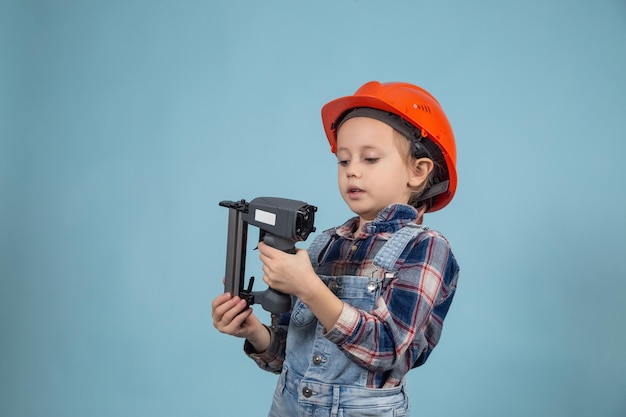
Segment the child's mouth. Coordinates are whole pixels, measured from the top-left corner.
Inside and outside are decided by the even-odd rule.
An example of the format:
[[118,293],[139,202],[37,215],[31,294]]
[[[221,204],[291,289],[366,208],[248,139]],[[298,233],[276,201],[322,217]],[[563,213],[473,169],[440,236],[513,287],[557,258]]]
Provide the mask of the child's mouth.
[[348,194],[351,198],[355,198],[359,196],[365,192],[362,189],[354,187],[352,187],[348,189]]

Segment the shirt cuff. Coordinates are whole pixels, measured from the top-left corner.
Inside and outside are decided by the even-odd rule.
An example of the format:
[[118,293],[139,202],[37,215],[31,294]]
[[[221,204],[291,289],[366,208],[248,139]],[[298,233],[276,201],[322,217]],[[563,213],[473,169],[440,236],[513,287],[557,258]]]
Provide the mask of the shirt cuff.
[[336,323],[324,336],[330,341],[338,345],[345,343],[348,338],[353,334],[354,329],[355,329],[360,318],[359,310],[349,305],[344,302],[343,305],[342,311]]
[[267,326],[265,326],[268,331],[270,335],[270,341],[268,346],[265,351],[261,353],[257,353],[252,344],[246,339],[244,343],[244,351],[246,355],[254,359],[262,359],[268,361],[274,359],[276,355],[276,341],[275,332],[271,331]]
[[280,368],[282,367],[281,350],[282,343],[276,332],[271,330],[266,326],[270,334],[270,341],[267,349],[261,353],[257,353],[251,343],[246,339],[244,343],[244,351],[246,355],[256,362],[259,367],[270,372],[280,372]]

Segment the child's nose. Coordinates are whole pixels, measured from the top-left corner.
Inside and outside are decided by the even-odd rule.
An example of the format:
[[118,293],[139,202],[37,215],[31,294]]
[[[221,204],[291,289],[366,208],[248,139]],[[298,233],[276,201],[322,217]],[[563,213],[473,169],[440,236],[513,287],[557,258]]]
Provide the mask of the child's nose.
[[359,177],[360,175],[360,168],[358,167],[358,163],[353,162],[351,163],[350,163],[346,171],[346,174],[348,178],[353,177]]

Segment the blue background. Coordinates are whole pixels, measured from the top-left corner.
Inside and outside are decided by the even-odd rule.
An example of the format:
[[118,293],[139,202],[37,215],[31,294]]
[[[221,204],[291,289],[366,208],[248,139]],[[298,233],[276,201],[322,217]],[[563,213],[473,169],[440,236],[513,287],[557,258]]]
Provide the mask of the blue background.
[[[437,1],[161,1],[64,1],[4,0],[0,8],[0,416],[179,416],[265,415],[277,377],[261,371],[241,353],[242,340],[221,335],[212,327],[210,301],[222,291],[228,211],[217,206],[220,200],[275,196],[300,199],[318,206],[318,231],[340,223],[351,215],[336,190],[336,165],[323,133],[318,111],[326,101],[352,93],[369,79],[410,81],[429,89],[443,105],[457,134],[459,185],[457,196],[446,210],[427,216],[426,222],[449,237],[462,268],[458,292],[439,345],[425,366],[408,374],[414,416],[626,416],[626,310],[625,223],[626,3],[622,0]],[[250,250],[247,274],[260,276],[257,254]]]

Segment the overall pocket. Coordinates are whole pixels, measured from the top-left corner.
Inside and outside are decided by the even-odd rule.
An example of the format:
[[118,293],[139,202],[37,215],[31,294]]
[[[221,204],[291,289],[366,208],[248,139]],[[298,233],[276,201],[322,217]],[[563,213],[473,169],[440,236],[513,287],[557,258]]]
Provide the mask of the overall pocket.
[[298,327],[303,327],[308,325],[312,323],[316,318],[314,314],[311,311],[300,299],[296,299],[294,306],[292,309],[290,321],[292,324]]

